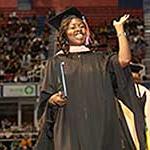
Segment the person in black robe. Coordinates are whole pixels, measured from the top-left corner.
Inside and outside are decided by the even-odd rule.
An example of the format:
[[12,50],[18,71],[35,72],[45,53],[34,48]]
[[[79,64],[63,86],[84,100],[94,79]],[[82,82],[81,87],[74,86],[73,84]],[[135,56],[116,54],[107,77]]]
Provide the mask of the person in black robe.
[[[57,42],[58,52],[54,57],[49,59],[47,63],[45,75],[41,91],[39,110],[39,118],[42,118],[42,126],[39,135],[39,137],[35,145],[34,150],[107,150],[136,149],[133,142],[127,142],[124,140],[128,140],[122,131],[118,117],[118,113],[116,107],[116,102],[115,97],[122,99],[126,105],[135,111],[134,107],[139,107],[134,101],[135,98],[133,84],[128,66],[131,59],[131,55],[123,25],[130,15],[123,15],[117,22],[115,19],[113,23],[117,33],[119,44],[119,50],[118,54],[110,52],[102,52],[97,50],[97,44],[94,39],[92,34],[89,29],[87,24],[80,11],[74,7],[72,7],[54,17],[50,21],[51,25],[58,29],[58,37]],[[143,135],[139,134],[139,142]],[[138,118],[136,123],[139,123]],[[141,149],[144,148],[142,144]],[[63,71],[61,70],[63,65]],[[140,113],[140,107],[138,112]]]

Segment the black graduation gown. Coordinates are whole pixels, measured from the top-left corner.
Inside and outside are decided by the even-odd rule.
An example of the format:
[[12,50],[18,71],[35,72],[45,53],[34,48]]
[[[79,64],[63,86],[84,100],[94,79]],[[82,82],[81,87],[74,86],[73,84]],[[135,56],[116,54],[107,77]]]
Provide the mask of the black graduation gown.
[[[128,82],[123,80],[119,81],[122,77],[120,70],[122,71],[123,76],[124,76],[123,72],[121,68],[118,63],[117,57],[108,55],[103,52],[83,52],[70,54],[67,57],[63,55],[57,55],[52,59],[48,61],[46,73],[42,88],[41,101],[40,100],[41,105],[40,106],[44,105],[52,94],[60,90],[63,90],[62,86],[60,68],[60,63],[62,62],[66,63],[64,68],[69,102],[65,107],[61,108],[55,108],[55,109],[47,104],[45,116],[45,122],[37,143],[35,149],[38,150],[121,150],[122,145],[120,129],[119,124],[114,97],[114,92],[110,76],[110,65],[113,69],[117,69],[114,71],[116,77],[119,77],[118,84],[122,83],[125,87]],[[121,99],[125,95],[121,93],[123,86],[120,87],[118,87],[118,94],[120,91]],[[41,117],[43,111],[39,113]]]

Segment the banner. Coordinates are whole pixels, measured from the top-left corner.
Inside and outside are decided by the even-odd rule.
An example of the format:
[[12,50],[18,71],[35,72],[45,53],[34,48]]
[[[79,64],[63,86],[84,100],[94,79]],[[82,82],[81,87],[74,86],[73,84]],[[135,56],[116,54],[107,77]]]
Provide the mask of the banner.
[[4,85],[3,88],[3,97],[28,97],[37,96],[36,91],[36,85]]

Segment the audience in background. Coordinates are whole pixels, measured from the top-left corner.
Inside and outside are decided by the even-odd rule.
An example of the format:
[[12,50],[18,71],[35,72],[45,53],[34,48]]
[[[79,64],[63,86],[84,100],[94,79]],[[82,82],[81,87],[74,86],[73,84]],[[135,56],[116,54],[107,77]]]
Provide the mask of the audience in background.
[[[38,22],[38,17],[35,15],[31,17],[27,17],[21,18],[17,16],[16,12],[12,12],[7,19],[0,13],[0,19],[4,21],[5,23],[0,24],[0,82],[38,82],[41,80],[43,68],[40,68],[50,56],[54,54],[50,50],[50,39],[51,33],[50,29],[48,25],[48,21],[51,17],[55,15],[55,11],[51,10],[48,14],[45,19],[44,25],[44,29],[40,29],[44,32],[39,31]],[[144,24],[142,19],[137,17],[131,17],[131,19],[125,24],[125,28],[128,35],[131,50],[132,50],[133,59],[132,61],[139,64],[144,57],[147,44],[144,38]],[[97,37],[100,42],[100,47],[101,45],[102,50],[111,50],[115,51],[118,49],[117,44],[117,40],[115,31],[112,25],[104,23],[106,24],[102,27],[93,27],[93,31],[95,32]]]
[[7,150],[7,148],[1,141],[0,144],[0,150]]
[[49,37],[48,30],[44,30],[42,35],[39,35],[38,30],[38,20],[36,16],[23,18],[19,18],[14,11],[9,17],[6,23],[5,22],[6,25],[0,28],[0,67],[0,78],[0,82],[26,82],[30,81],[30,77],[28,75],[31,71],[36,77],[36,70],[34,70],[34,66],[38,63],[38,64],[42,64],[48,57],[49,49]]
[[16,122],[12,122],[6,118],[5,119],[1,121],[0,134],[0,141],[4,141],[1,143],[0,144],[0,150],[4,150],[6,149],[2,148],[4,149],[1,149],[1,147],[4,147],[8,148],[8,150],[30,150],[32,149],[32,145],[34,144],[38,134],[36,129],[30,124],[25,123],[20,127],[19,128],[16,124]]

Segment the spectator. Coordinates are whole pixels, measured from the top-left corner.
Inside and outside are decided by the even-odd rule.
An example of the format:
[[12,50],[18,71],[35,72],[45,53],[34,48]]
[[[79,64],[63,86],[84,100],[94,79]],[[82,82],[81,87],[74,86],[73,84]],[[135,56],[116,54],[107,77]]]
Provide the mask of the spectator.
[[7,148],[1,141],[0,144],[0,150],[7,150]]
[[132,73],[132,74],[135,84],[136,93],[140,101],[139,101],[141,105],[141,109],[143,109],[144,114],[145,118],[146,130],[147,146],[147,149],[150,149],[150,90],[146,88],[146,87],[142,85],[141,81],[140,72],[143,68],[143,66],[138,64],[132,63],[131,62],[130,66]]
[[21,150],[32,150],[32,139],[30,137],[26,136],[23,136],[25,137],[21,140],[20,145]]
[[[58,31],[57,47],[59,52],[51,59],[49,59],[46,69],[46,73],[41,92],[40,106],[39,115],[41,116],[43,111],[42,106],[45,105],[45,121],[35,148],[35,150],[40,150],[44,148],[46,150],[50,149],[55,150],[61,149],[62,150],[80,149],[85,150],[104,150],[109,149],[113,150],[120,149],[129,149],[130,145],[126,140],[125,136],[121,136],[120,132],[119,123],[115,106],[114,96],[116,90],[116,97],[119,98],[120,92],[124,100],[130,101],[128,95],[131,95],[130,100],[137,105],[137,101],[134,100],[135,94],[131,84],[129,85],[131,79],[128,71],[126,70],[129,62],[131,60],[130,49],[129,50],[127,39],[125,35],[123,25],[129,17],[129,15],[122,16],[119,21],[114,20],[113,24],[117,32],[119,43],[119,55],[108,55],[111,53],[102,53],[98,51],[97,44],[82,15],[77,9],[73,7],[59,14],[50,21],[50,22]],[[113,74],[117,78],[114,82],[118,81],[116,87],[113,92],[112,82],[109,77]],[[145,143],[140,142],[145,138],[143,133],[139,140],[141,149],[144,149]],[[61,64],[64,63],[64,71],[61,75]],[[139,145],[132,145],[133,149],[139,148]],[[66,84],[63,82],[61,77],[65,76]],[[113,121],[113,130],[110,125]],[[77,132],[73,132],[75,128]],[[122,141],[124,146],[122,148]],[[129,94],[129,89],[131,93]]]

